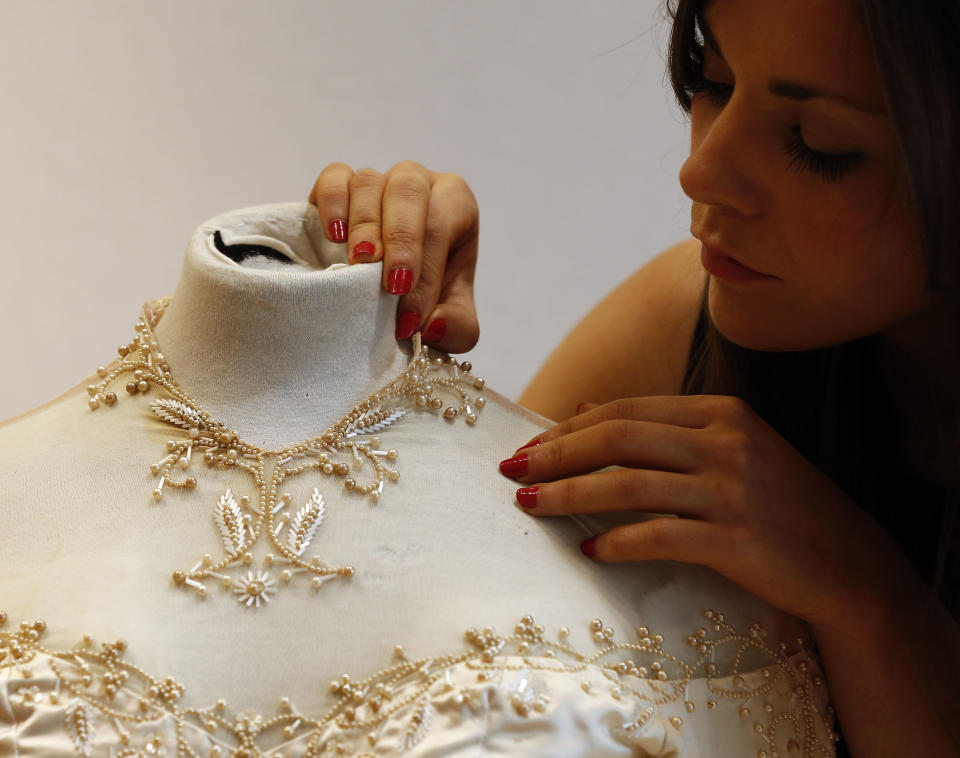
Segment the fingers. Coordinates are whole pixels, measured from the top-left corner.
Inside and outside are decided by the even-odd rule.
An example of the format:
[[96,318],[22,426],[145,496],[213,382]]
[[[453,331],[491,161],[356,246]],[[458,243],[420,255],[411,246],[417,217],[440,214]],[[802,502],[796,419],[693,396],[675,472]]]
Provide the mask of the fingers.
[[349,190],[348,263],[367,263],[381,260],[384,252],[381,236],[381,203],[386,181],[385,175],[373,169],[365,168],[356,172],[350,181]]
[[688,428],[654,422],[618,418],[605,421],[525,449],[500,464],[500,472],[521,482],[542,482],[593,471],[613,465],[648,468],[683,473],[696,472],[703,468],[699,462],[708,459],[709,451],[705,446],[710,440]]
[[347,238],[347,224],[350,207],[350,182],[354,175],[352,168],[345,163],[335,162],[326,166],[318,177],[310,194],[309,201],[317,206],[323,225],[324,233],[328,240],[335,242],[344,242]]
[[733,406],[743,402],[738,398],[720,395],[695,395],[681,396],[668,395],[624,398],[600,405],[581,403],[576,414],[539,434],[537,438],[543,443],[612,419],[631,419],[676,425],[696,429],[703,429],[715,420],[731,415]]
[[584,554],[599,562],[635,561],[640,560],[670,560],[712,566],[720,564],[720,553],[736,549],[729,528],[696,519],[678,518],[656,518],[647,521],[617,527],[582,542],[581,549]]
[[[473,292],[473,262],[469,263],[469,271],[460,266],[457,257],[450,257],[448,261],[446,275],[448,280],[441,291],[440,300],[427,319],[423,337],[425,342],[449,353],[461,353],[470,350],[476,345],[479,338],[479,327]],[[476,260],[476,245],[474,240],[472,261]],[[438,331],[433,326],[437,324],[443,325]]]
[[480,334],[473,293],[478,243],[478,211],[472,193],[460,177],[454,174],[435,174],[425,226],[421,270],[418,283],[397,305],[402,320],[407,319],[407,334],[398,329],[398,339],[408,337],[416,320],[421,326],[424,342],[447,352],[465,352],[475,346]]
[[418,284],[422,267],[422,251],[430,202],[431,182],[430,172],[415,161],[403,161],[392,168],[387,174],[382,203],[382,235],[384,247],[383,286],[389,293],[403,295],[409,293]]
[[475,197],[465,181],[456,173],[434,173],[414,161],[400,161],[385,176],[370,168],[355,172],[344,163],[330,163],[320,174],[310,194],[310,202],[316,204],[329,240],[348,243],[348,261],[352,263],[383,261],[383,289],[399,296],[396,338],[406,339],[419,329],[425,343],[450,353],[467,352],[477,344],[479,332],[473,289],[478,247],[479,214]]
[[709,499],[696,479],[683,474],[653,470],[633,469],[621,469],[578,476],[518,489],[516,495],[517,502],[528,512],[537,516],[551,516],[633,510],[656,513],[670,513],[684,516],[704,518],[709,515]]

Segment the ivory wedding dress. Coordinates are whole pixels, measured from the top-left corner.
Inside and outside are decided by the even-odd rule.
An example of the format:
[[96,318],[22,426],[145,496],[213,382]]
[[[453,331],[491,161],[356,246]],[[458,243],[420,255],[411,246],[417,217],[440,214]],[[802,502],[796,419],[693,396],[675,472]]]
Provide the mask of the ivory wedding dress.
[[805,623],[780,613],[706,567],[667,561],[598,565],[579,553],[579,541],[618,524],[665,515],[629,513],[535,519],[514,504],[515,483],[499,475],[496,464],[551,423],[485,388],[480,371],[419,343],[394,340],[396,298],[381,292],[382,263],[346,266],[346,246],[325,240],[316,208],[303,202],[238,209],[203,222],[190,239],[174,295],[148,301],[117,356],[64,395],[1,425],[0,549],[0,756],[395,756],[833,756],[836,734],[824,676]]

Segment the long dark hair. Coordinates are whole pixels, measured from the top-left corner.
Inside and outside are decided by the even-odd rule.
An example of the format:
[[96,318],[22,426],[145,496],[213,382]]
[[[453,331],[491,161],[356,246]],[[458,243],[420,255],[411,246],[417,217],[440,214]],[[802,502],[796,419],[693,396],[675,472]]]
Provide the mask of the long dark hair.
[[[769,352],[746,349],[723,338],[708,317],[705,280],[701,317],[681,394],[726,394],[741,397],[804,456],[823,471],[890,533],[954,617],[960,621],[960,500],[958,489],[921,480],[905,471],[897,457],[900,434],[893,396],[880,371],[881,350],[885,349],[879,334],[809,351]],[[945,293],[952,303],[960,303],[960,243],[951,229],[960,201],[960,3],[931,0],[854,0],[854,8],[869,36],[882,81],[887,107],[899,139],[902,167],[908,183],[927,270],[927,288]],[[689,115],[693,95],[703,87],[703,0],[667,0],[667,13],[672,24],[668,56],[670,80],[680,107]],[[960,471],[960,417],[944,420],[945,438],[938,443],[949,447]]]

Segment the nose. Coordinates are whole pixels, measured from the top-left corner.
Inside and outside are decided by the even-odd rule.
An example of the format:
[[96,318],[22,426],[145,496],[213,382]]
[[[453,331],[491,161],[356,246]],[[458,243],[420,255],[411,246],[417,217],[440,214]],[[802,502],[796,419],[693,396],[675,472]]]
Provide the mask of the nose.
[[754,133],[755,118],[734,95],[721,110],[707,103],[695,103],[691,112],[691,152],[678,173],[682,189],[695,203],[733,210],[745,215],[754,215],[760,212],[760,189],[757,175],[753,167],[761,164],[759,135]]

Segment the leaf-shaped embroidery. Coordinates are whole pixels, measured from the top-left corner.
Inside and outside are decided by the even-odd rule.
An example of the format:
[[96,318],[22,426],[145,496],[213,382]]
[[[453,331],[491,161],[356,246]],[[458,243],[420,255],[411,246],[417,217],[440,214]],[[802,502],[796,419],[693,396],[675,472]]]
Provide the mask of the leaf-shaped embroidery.
[[157,416],[166,422],[188,430],[192,427],[199,429],[204,429],[204,423],[200,414],[194,409],[180,401],[168,399],[162,399],[151,403],[150,407]]
[[287,539],[287,545],[296,555],[301,555],[309,544],[323,519],[325,511],[324,500],[317,487],[314,487],[311,497],[308,503],[301,507],[292,520],[288,528]]
[[348,438],[361,435],[371,434],[379,431],[396,422],[406,414],[406,410],[401,408],[391,409],[386,417],[378,421],[370,422],[370,417],[368,416],[349,426],[344,436]]
[[429,730],[432,716],[432,707],[428,698],[425,697],[412,716],[404,739],[404,751],[409,750],[416,746],[425,737]]
[[231,490],[227,489],[220,499],[215,511],[215,520],[220,532],[225,549],[228,554],[237,554],[246,546],[246,535],[240,507],[232,494]]
[[86,757],[90,757],[93,731],[92,715],[79,698],[73,698],[66,709],[65,718],[65,728],[78,753]]

